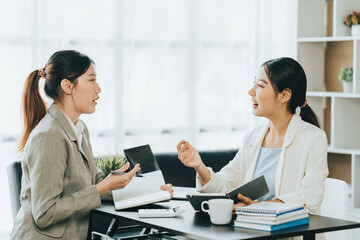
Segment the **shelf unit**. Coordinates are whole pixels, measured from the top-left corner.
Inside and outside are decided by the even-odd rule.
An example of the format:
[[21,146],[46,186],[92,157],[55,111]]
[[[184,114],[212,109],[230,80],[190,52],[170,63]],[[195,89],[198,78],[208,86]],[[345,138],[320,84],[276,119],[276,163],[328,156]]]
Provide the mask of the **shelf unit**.
[[[307,75],[308,84],[307,89],[307,97],[310,105],[318,116],[320,121],[321,127],[326,133],[329,141],[328,153],[329,177],[337,178],[346,181],[350,186],[351,204],[352,208],[360,208],[360,37],[353,37],[350,33],[350,28],[343,24],[344,18],[353,11],[360,11],[360,0],[298,0],[297,21],[297,59],[303,67]],[[353,93],[343,93],[342,86],[337,78],[341,66],[353,66]]]

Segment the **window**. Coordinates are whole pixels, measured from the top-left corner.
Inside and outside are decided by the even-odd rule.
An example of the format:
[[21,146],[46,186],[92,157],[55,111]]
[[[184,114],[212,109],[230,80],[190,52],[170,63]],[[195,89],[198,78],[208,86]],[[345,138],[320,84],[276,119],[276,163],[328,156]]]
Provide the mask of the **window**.
[[[88,55],[95,61],[98,78],[102,91],[95,114],[80,116],[86,122],[90,131],[93,150],[95,155],[118,151],[141,144],[150,144],[154,152],[168,152],[175,151],[176,144],[182,139],[190,140],[197,149],[235,149],[240,147],[244,134],[258,123],[251,117],[251,103],[247,93],[256,72],[263,61],[275,57],[292,54],[295,33],[291,34],[295,19],[296,1],[276,0],[259,0],[255,1],[233,0],[111,0],[104,1],[90,0],[71,1],[67,0],[32,0],[28,1],[14,0],[0,0],[0,71],[2,75],[3,90],[0,99],[2,114],[0,121],[0,152],[3,159],[0,163],[1,191],[2,196],[8,196],[7,178],[5,168],[9,163],[19,158],[19,154],[15,152],[16,144],[22,130],[21,107],[21,96],[25,78],[31,71],[43,67],[53,52],[64,49],[74,49]],[[8,198],[1,198],[0,211],[5,213],[0,219],[0,232],[12,229]],[[287,11],[275,7],[281,4]]]

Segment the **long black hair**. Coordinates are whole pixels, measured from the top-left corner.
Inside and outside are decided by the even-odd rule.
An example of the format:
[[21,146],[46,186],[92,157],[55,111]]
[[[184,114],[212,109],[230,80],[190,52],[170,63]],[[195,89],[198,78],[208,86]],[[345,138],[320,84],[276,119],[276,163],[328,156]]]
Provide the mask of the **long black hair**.
[[45,115],[47,110],[46,105],[39,91],[39,80],[41,77],[45,78],[45,85],[44,87],[46,95],[55,100],[61,101],[63,94],[61,87],[61,82],[63,79],[67,79],[76,85],[78,77],[85,73],[93,62],[89,57],[74,50],[57,51],[52,55],[43,69],[36,70],[30,73],[26,79],[22,97],[22,103],[24,122],[24,130],[18,147],[19,151],[23,151],[27,140],[31,132]]
[[291,98],[288,105],[288,109],[293,115],[295,112],[297,107],[301,107],[300,115],[303,120],[318,127],[320,127],[318,118],[307,102],[306,97],[307,80],[306,75],[301,65],[295,60],[291,58],[285,57],[269,60],[262,64],[267,76],[276,92],[280,93],[287,88],[291,90],[292,92]]

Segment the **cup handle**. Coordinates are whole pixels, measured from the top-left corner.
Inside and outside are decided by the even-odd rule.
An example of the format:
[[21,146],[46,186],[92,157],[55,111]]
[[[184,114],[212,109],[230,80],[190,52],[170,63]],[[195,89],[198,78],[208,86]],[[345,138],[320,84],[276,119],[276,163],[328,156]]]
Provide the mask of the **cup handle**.
[[[201,210],[204,212],[209,212],[210,208],[209,203],[208,201],[203,201],[201,204]],[[208,207],[208,209],[205,209],[204,206],[206,203]]]

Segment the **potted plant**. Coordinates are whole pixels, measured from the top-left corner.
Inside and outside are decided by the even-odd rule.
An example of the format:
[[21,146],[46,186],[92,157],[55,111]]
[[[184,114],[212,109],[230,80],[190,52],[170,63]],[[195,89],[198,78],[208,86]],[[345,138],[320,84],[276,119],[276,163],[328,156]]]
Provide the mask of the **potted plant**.
[[116,170],[120,168],[126,164],[127,162],[127,160],[124,155],[121,155],[117,153],[115,154],[110,154],[101,156],[96,158],[95,161],[96,166],[103,172],[103,176],[106,177],[109,173],[110,175],[111,170]]
[[353,68],[351,67],[341,67],[340,69],[340,73],[338,76],[339,81],[343,83],[343,91],[346,93],[352,93],[353,89]]
[[353,13],[348,15],[345,20],[344,23],[346,25],[350,27],[351,29],[351,35],[354,36],[360,36],[360,12],[353,11]]

